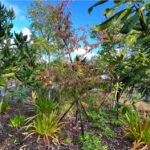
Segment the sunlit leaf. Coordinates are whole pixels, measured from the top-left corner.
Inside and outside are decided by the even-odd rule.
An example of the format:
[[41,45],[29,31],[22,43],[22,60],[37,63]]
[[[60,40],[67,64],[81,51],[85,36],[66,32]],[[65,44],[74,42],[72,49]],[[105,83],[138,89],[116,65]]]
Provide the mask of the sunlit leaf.
[[117,20],[120,15],[125,11],[125,10],[126,9],[122,10],[117,13],[101,24],[94,27],[95,30],[100,31],[105,29],[110,26],[113,22]]
[[121,30],[121,33],[127,34],[128,33],[132,30],[130,29],[134,29],[133,28],[139,20],[139,17],[137,13],[133,16],[130,16],[126,21]]
[[10,73],[6,74],[3,74],[2,77],[12,77],[16,74],[14,73]]
[[108,1],[109,0],[101,0],[97,2],[88,9],[88,13],[91,13],[94,7],[95,7],[104,3]]

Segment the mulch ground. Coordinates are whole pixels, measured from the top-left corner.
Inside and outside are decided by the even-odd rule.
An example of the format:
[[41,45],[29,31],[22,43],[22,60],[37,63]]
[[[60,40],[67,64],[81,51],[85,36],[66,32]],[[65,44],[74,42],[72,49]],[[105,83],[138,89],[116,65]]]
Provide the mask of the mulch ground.
[[[9,121],[10,117],[20,112],[24,114],[26,116],[31,116],[32,114],[31,109],[29,110],[30,106],[20,103],[12,103],[11,106],[10,110],[6,113],[4,114],[0,114],[0,150],[48,150],[43,141],[42,138],[37,142],[37,137],[35,136],[29,137],[28,139],[24,140],[25,137],[24,132],[14,129],[9,126]],[[54,146],[48,149],[53,150],[78,150],[80,149],[80,145],[78,143],[78,137],[81,132],[80,123],[75,123],[75,118],[70,116],[67,117],[70,117],[65,119],[69,121],[63,129],[61,133],[61,140],[60,138],[61,144],[58,146]],[[116,132],[117,136],[116,138],[102,138],[102,143],[106,143],[108,145],[108,149],[111,150],[130,150],[132,146],[132,142],[128,139],[124,137],[122,132],[120,128],[118,127],[112,126],[112,129]],[[84,123],[85,128],[85,132],[91,130],[89,127],[90,122],[86,121]],[[67,144],[63,142],[66,138],[71,139],[71,140],[72,141]]]

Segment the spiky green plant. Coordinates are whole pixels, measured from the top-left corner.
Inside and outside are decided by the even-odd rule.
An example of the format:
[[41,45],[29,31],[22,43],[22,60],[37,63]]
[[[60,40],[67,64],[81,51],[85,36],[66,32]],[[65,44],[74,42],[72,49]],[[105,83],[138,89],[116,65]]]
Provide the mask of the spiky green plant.
[[126,111],[122,118],[123,118],[122,121],[124,125],[123,129],[125,133],[125,135],[130,137],[132,139],[137,141],[139,140],[145,143],[146,144],[150,144],[150,119],[144,111],[144,113],[142,116],[139,111],[132,107]]
[[10,126],[14,128],[18,128],[17,129],[23,126],[25,122],[25,116],[23,114],[20,114],[16,115],[11,118],[10,119]]
[[36,113],[42,113],[49,114],[53,111],[54,111],[58,108],[58,104],[52,99],[45,96],[41,97],[43,96],[41,96],[37,98],[35,102],[35,109]]
[[10,108],[10,104],[8,100],[6,99],[2,99],[2,101],[0,101],[0,113],[4,113],[5,112]]
[[56,112],[52,112],[49,114],[40,114],[28,125],[26,127],[28,131],[28,135],[25,137],[27,138],[34,134],[37,134],[38,136],[38,140],[40,136],[42,136],[46,145],[50,146],[50,138],[53,142],[54,143],[59,144],[59,140],[57,135],[60,130],[62,127],[63,123],[61,123],[60,124],[59,119],[56,113]]

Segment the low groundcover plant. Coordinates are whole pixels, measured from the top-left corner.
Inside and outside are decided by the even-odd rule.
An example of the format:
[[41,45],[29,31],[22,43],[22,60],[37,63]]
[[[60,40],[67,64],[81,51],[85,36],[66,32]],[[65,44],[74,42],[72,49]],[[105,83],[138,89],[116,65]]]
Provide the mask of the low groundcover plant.
[[29,137],[34,134],[37,134],[38,135],[38,139],[42,136],[46,145],[50,146],[50,138],[54,145],[55,143],[58,144],[59,144],[58,133],[62,127],[63,125],[63,123],[61,123],[60,124],[59,119],[56,112],[52,112],[49,114],[40,114],[35,117],[30,124],[27,125],[26,128],[28,130],[28,134],[25,139]]

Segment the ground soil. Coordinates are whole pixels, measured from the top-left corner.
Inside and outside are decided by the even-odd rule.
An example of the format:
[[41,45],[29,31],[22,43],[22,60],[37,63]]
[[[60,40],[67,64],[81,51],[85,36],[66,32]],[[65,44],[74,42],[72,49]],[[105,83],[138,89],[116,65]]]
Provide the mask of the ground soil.
[[[32,114],[32,107],[30,107],[26,104],[20,103],[12,103],[10,109],[7,113],[1,114],[0,115],[0,150],[48,150],[44,143],[42,137],[37,143],[37,138],[36,136],[32,136],[25,140],[24,139],[25,136],[23,131],[14,129],[9,126],[9,121],[10,117],[20,112],[24,114],[26,116],[31,116]],[[75,121],[75,117],[71,116],[67,116],[66,120],[69,120],[66,125],[63,129],[61,133],[60,137],[61,144],[58,146],[54,146],[48,149],[52,150],[78,150],[80,149],[80,145],[78,143],[78,135],[81,134],[80,122],[76,123]],[[123,136],[123,134],[122,130],[118,127],[112,126],[111,128],[116,132],[117,136],[116,138],[111,138],[103,137],[102,139],[102,143],[104,143],[108,145],[108,149],[111,150],[130,150],[132,146],[132,141],[131,141]],[[91,122],[87,121],[84,121],[84,126],[85,132],[92,130],[89,126]],[[71,139],[71,142],[67,144],[63,142],[66,138]]]

